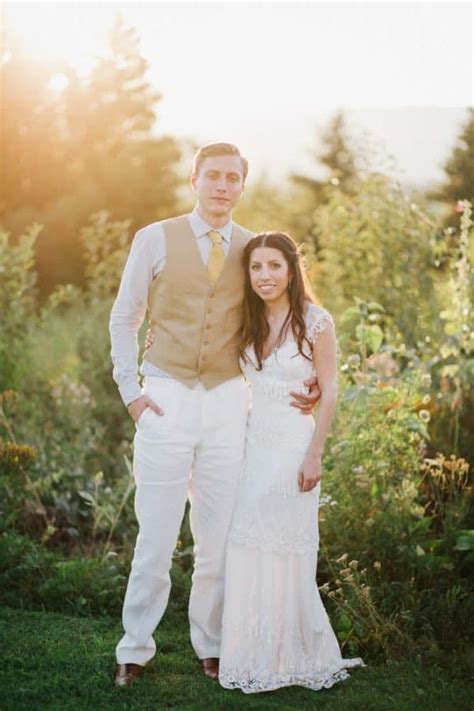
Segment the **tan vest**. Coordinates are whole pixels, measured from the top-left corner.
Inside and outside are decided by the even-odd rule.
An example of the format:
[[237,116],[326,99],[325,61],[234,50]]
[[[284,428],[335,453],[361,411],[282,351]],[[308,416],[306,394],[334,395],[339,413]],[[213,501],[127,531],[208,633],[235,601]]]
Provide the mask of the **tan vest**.
[[191,388],[200,380],[206,389],[210,389],[240,374],[238,359],[239,338],[242,321],[242,311],[244,291],[244,272],[242,264],[242,252],[252,233],[237,225],[233,225],[230,247],[226,257],[223,270],[216,284],[211,285],[187,216],[162,221],[166,245],[166,259],[163,271],[156,276],[151,285],[148,297],[149,323],[155,337],[154,343],[143,358]]

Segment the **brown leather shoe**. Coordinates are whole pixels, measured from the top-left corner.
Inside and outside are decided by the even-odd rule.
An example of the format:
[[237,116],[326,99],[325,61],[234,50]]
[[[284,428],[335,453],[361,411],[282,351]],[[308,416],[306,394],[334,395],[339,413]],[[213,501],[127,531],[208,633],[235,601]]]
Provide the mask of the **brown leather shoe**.
[[114,680],[114,684],[119,687],[129,687],[144,674],[144,667],[134,663],[128,663],[126,664],[117,664],[115,669]]
[[206,677],[214,680],[218,679],[219,669],[219,658],[206,658],[200,660],[203,671]]

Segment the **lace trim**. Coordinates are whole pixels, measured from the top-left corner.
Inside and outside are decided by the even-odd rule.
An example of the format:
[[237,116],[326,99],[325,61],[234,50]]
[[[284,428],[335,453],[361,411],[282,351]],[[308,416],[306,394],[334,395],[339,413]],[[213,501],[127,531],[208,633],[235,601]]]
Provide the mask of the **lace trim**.
[[[251,385],[254,397],[257,392],[261,395],[265,395],[273,399],[279,400],[287,406],[289,394],[292,391],[304,394],[308,392],[304,386],[301,377],[290,380],[283,380],[272,375],[269,368],[266,374],[258,379],[252,380]],[[309,366],[307,375],[304,377],[309,377],[312,372],[312,366]]]
[[[310,343],[314,344],[319,336],[326,328],[328,323],[334,325],[334,320],[330,313],[324,309],[313,304],[308,307],[308,311],[306,317],[306,338]],[[278,365],[278,354],[290,345],[296,347],[295,341],[288,337],[279,347],[274,349],[270,355],[263,361],[264,366],[264,371],[258,371],[267,373],[272,366]],[[253,346],[248,346],[246,350],[246,356],[248,360],[240,360],[240,364],[243,371],[251,364],[256,369],[256,361]],[[310,357],[312,353],[306,353]]]
[[[335,684],[350,677],[345,668],[317,673],[275,673],[266,675],[261,678],[255,678],[249,675],[244,677],[240,671],[220,667],[219,682],[226,689],[239,689],[246,693],[255,693],[275,690],[282,687],[294,685],[301,686],[316,691],[325,688],[330,688]],[[350,668],[358,666],[366,666],[361,658],[344,660],[344,666]]]
[[263,451],[271,449],[274,453],[274,447],[279,447],[280,451],[300,453],[302,461],[307,450],[312,434],[312,430],[301,433],[296,433],[274,429],[269,426],[265,427],[251,422],[247,431],[247,438],[246,443],[247,449],[259,449]]
[[323,309],[318,309],[315,314],[316,309],[310,309],[313,311],[314,315],[309,317],[311,318],[307,331],[307,338],[313,343],[315,343],[318,337],[327,327],[328,323],[334,325],[333,316]]
[[250,529],[242,525],[234,527],[229,535],[228,544],[235,546],[241,546],[255,549],[266,552],[273,552],[282,554],[315,555],[319,548],[319,536],[318,532],[298,535],[291,531],[283,530],[278,537],[270,532],[265,538],[260,527],[254,527]]

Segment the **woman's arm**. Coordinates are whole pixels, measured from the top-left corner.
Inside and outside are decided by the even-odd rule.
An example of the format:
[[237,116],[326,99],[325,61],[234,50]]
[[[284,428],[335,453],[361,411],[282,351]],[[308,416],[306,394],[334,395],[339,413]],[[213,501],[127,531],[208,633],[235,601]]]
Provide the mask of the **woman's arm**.
[[317,375],[321,396],[316,416],[315,430],[298,477],[299,486],[301,491],[310,491],[317,485],[321,478],[322,470],[321,462],[325,441],[330,428],[334,413],[337,399],[337,346],[334,326],[331,320],[326,320],[324,330],[316,334],[313,344],[313,362]]

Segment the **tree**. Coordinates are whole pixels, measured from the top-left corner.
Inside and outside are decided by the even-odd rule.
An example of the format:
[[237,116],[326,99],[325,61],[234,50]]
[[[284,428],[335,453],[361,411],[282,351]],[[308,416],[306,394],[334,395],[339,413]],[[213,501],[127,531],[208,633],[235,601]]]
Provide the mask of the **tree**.
[[472,204],[474,201],[474,109],[469,108],[466,122],[462,128],[451,154],[444,166],[444,170],[446,174],[446,179],[444,183],[438,191],[433,195],[437,199],[455,206],[459,200],[469,199]]
[[33,63],[15,37],[6,36],[4,40],[5,54],[0,66],[1,127],[0,134],[1,175],[0,188],[0,217],[18,210],[35,210],[59,195],[64,187],[64,181],[57,132],[58,114],[54,96],[47,86],[50,76],[64,68],[50,63]]
[[292,176],[292,182],[305,187],[309,190],[317,204],[323,203],[325,199],[324,195],[326,186],[329,181],[339,185],[341,190],[350,191],[351,184],[357,174],[356,158],[351,147],[346,126],[346,120],[343,112],[339,111],[331,120],[321,136],[322,149],[313,149],[311,154],[317,165],[321,165],[327,170],[328,176],[325,180],[318,180],[308,176],[297,174]]
[[[134,28],[126,28],[119,16],[112,29],[106,54],[99,59],[88,77],[81,77],[70,67],[49,66],[29,61],[18,45],[10,41],[10,60],[1,68],[2,100],[4,118],[0,141],[5,177],[0,191],[0,221],[14,233],[21,232],[28,223],[39,222],[45,226],[37,242],[39,282],[42,292],[49,292],[55,284],[64,282],[83,283],[84,276],[80,230],[93,213],[106,208],[114,219],[130,219],[132,231],[144,224],[177,212],[178,202],[180,148],[173,137],[157,136],[153,133],[157,118],[156,107],[162,97],[146,80],[147,64],[139,52],[138,36]],[[68,86],[60,92],[53,92],[49,83],[52,75],[60,70],[67,78]]]
[[372,174],[355,181],[352,194],[343,193],[336,185],[330,191],[328,201],[315,212],[315,223],[318,227],[319,247],[311,272],[316,291],[327,307],[337,315],[353,304],[354,296],[369,302],[377,302],[385,308],[387,321],[399,340],[412,347],[420,338],[439,336],[441,326],[439,316],[440,306],[437,295],[432,257],[431,242],[436,227],[429,217],[402,192],[399,186],[383,175]]

